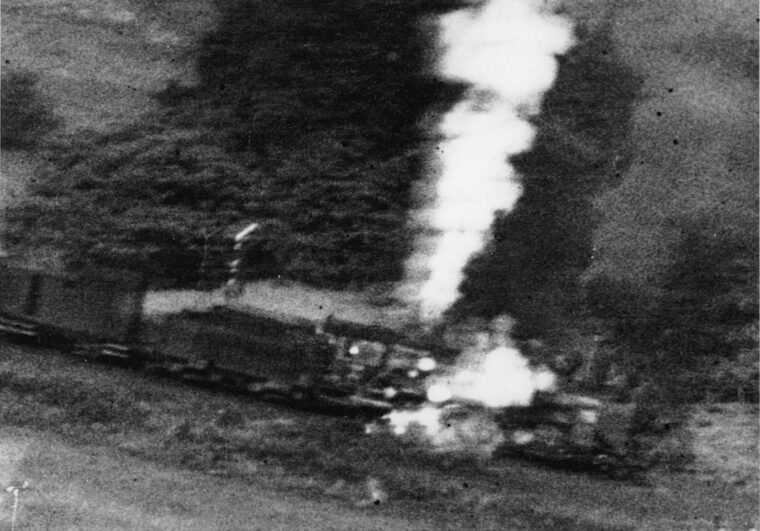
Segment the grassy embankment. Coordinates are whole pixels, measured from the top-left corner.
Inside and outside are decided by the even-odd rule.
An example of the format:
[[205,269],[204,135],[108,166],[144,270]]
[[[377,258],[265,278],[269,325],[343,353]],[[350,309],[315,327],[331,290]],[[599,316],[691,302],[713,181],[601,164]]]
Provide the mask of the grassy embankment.
[[[188,390],[181,386],[102,367],[93,367],[54,355],[47,359],[34,355],[24,361],[14,356],[4,358],[0,372],[0,417],[5,425],[26,427],[51,432],[77,444],[108,444],[136,456],[225,477],[247,478],[274,488],[333,498],[351,503],[373,503],[364,486],[368,477],[375,477],[392,497],[392,505],[418,511],[444,511],[443,517],[458,519],[474,510],[478,523],[504,518],[521,528],[527,522],[543,522],[573,529],[586,529],[588,525],[533,509],[499,507],[497,491],[502,479],[472,458],[453,459],[446,465],[417,446],[397,440],[388,435],[366,436],[362,419],[303,414],[290,409],[245,401],[201,390]],[[473,472],[472,489],[463,489],[456,475]]]

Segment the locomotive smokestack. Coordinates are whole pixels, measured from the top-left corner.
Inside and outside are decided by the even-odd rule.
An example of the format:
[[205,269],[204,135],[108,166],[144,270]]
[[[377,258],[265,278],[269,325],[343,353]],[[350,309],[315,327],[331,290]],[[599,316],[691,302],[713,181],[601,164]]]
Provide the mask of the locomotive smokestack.
[[233,260],[229,264],[229,272],[228,279],[224,291],[226,298],[234,298],[240,296],[243,288],[241,274],[244,258],[245,244],[255,232],[259,230],[260,224],[256,223],[252,223],[244,229],[236,234],[234,238],[235,243],[233,248],[234,252]]

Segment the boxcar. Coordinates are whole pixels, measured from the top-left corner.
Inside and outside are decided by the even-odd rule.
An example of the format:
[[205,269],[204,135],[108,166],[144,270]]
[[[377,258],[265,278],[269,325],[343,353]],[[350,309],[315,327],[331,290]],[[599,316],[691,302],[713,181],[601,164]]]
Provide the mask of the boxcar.
[[12,332],[14,324],[20,324],[25,319],[31,318],[35,310],[36,294],[38,290],[40,277],[39,273],[9,266],[0,261],[0,326]]
[[45,338],[58,338],[71,341],[93,341],[127,343],[134,341],[139,327],[144,287],[143,279],[138,274],[102,269],[81,271],[75,274],[56,274],[19,268],[0,262],[0,327],[8,331]]

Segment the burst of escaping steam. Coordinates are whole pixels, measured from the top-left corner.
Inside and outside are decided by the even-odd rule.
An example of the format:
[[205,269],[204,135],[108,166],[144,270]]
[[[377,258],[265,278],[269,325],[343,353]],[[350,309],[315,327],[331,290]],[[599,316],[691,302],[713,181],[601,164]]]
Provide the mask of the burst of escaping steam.
[[[511,406],[526,406],[530,404],[536,392],[556,390],[556,375],[546,368],[533,369],[517,349],[503,345],[490,350],[475,350],[464,353],[451,369],[428,387],[428,398],[430,402],[439,406],[427,406],[414,410],[394,411],[384,416],[395,435],[403,436],[409,433],[412,427],[422,428],[420,433],[439,451],[473,451],[490,453],[501,443],[501,430],[492,414],[495,409]],[[452,398],[455,402],[461,400],[471,405],[480,404],[486,408],[476,408],[458,420],[454,429],[450,422],[444,422],[444,411],[447,406],[440,406]]]
[[440,127],[445,140],[438,146],[433,181],[434,201],[416,215],[427,230],[418,239],[415,252],[407,264],[407,283],[415,291],[414,298],[423,319],[435,320],[459,297],[458,289],[466,262],[484,246],[489,228],[497,211],[511,209],[522,192],[507,158],[529,149],[535,133],[527,118],[539,109],[541,96],[551,85],[556,74],[556,55],[565,52],[572,43],[572,30],[564,19],[545,10],[537,0],[492,0],[481,7],[465,9],[440,18],[440,33],[444,52],[439,71],[446,79],[468,82],[472,86],[466,97],[445,116]]
[[557,381],[556,375],[552,372],[547,369],[544,369],[537,371],[533,374],[533,378],[535,386],[537,391],[550,391],[556,389]]
[[443,383],[436,383],[431,385],[427,391],[427,397],[430,402],[435,403],[442,403],[450,400],[453,396],[449,386]]
[[389,421],[395,435],[402,436],[408,434],[413,426],[421,427],[424,431],[416,433],[425,438],[435,451],[450,453],[466,453],[488,458],[504,440],[504,436],[494,418],[484,411],[478,412],[473,411],[469,415],[456,419],[444,420],[445,411],[441,409],[429,406],[425,406],[417,410],[391,412],[383,417]]
[[393,411],[384,416],[392,427],[394,435],[402,435],[406,433],[412,425],[417,425],[423,427],[427,436],[431,437],[436,435],[440,430],[441,425],[440,420],[441,410],[432,406],[426,406],[417,410]]
[[504,346],[487,352],[477,366],[456,371],[448,384],[451,396],[477,402],[489,407],[528,406],[536,392],[552,390],[556,382],[555,374],[545,369],[535,370],[529,366],[528,361],[517,349]]
[[451,399],[461,399],[482,404],[488,407],[497,408],[511,406],[528,406],[537,391],[552,391],[556,389],[556,374],[545,368],[534,369],[530,366],[527,359],[516,349],[508,346],[502,346],[489,351],[467,355],[467,360],[461,361],[452,368],[450,375],[432,383],[428,388],[428,399],[434,403],[441,403]]

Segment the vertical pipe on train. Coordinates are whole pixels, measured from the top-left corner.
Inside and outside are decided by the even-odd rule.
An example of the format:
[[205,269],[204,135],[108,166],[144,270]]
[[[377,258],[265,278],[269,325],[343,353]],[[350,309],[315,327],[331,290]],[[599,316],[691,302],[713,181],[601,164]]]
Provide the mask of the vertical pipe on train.
[[235,243],[233,249],[233,259],[229,264],[229,278],[225,287],[224,293],[227,298],[237,298],[242,294],[243,286],[241,276],[244,254],[245,244],[260,227],[260,223],[252,223],[243,230],[237,233],[234,238]]

